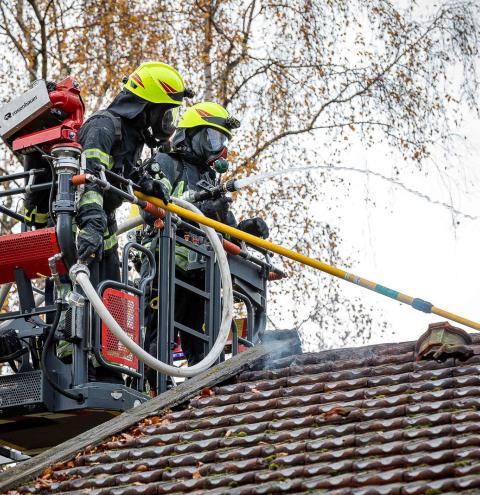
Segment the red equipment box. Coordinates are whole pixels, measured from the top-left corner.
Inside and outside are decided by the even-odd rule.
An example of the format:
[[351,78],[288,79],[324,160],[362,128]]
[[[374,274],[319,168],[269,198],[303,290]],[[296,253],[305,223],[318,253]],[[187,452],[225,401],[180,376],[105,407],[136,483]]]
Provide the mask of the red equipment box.
[[16,153],[28,154],[37,151],[36,146],[40,146],[44,151],[49,151],[54,144],[76,142],[79,130],[83,122],[84,108],[78,85],[71,76],[58,83],[48,82],[43,80],[37,81],[31,88],[8,103],[0,107],[0,136],[11,150]]
[[[15,268],[22,268],[29,279],[34,279],[40,277],[47,277],[52,276],[48,264],[48,258],[60,252],[60,250],[57,240],[55,228],[47,228],[39,230],[16,234],[11,234],[0,237],[0,284],[15,282],[14,272]],[[67,270],[62,262],[57,262],[57,268],[60,274],[66,274]]]
[[[124,331],[135,343],[139,344],[139,301],[137,296],[112,288],[107,288],[103,294],[103,302],[116,321]],[[138,370],[138,358],[131,353],[112,333],[102,321],[101,351],[103,356],[106,361]]]

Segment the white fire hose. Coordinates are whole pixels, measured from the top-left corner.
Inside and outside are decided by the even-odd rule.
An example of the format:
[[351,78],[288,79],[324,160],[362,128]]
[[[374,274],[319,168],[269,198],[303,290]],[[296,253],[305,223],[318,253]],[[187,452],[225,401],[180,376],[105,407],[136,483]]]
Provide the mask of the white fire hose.
[[[215,230],[200,224],[201,229],[205,232],[214,250],[219,266],[222,285],[222,316],[219,333],[214,345],[211,350],[203,360],[193,366],[186,368],[181,368],[169,365],[156,359],[133,341],[123,330],[113,317],[105,306],[90,282],[88,268],[82,264],[76,264],[70,270],[70,276],[74,282],[79,284],[88,299],[97,313],[113,334],[125,347],[150,368],[167,375],[179,377],[192,377],[206,370],[214,364],[224,349],[230,331],[233,314],[233,295],[230,271],[226,255],[221,242]],[[172,198],[173,202],[200,215],[204,215],[195,206],[181,199]],[[169,345],[168,341],[163,345]]]
[[116,232],[117,237],[118,236],[131,230],[143,224],[144,223],[144,219],[140,216],[136,216],[134,217],[129,219],[119,226]]

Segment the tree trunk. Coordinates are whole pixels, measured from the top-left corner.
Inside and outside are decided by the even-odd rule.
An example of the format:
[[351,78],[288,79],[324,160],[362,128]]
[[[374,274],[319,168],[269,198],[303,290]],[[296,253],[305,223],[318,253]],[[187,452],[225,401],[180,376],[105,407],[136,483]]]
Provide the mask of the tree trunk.
[[213,43],[212,21],[212,17],[214,10],[214,2],[211,2],[206,11],[204,28],[205,42],[203,54],[204,56],[204,70],[205,84],[204,99],[210,102],[213,98],[213,81],[212,68],[211,51]]

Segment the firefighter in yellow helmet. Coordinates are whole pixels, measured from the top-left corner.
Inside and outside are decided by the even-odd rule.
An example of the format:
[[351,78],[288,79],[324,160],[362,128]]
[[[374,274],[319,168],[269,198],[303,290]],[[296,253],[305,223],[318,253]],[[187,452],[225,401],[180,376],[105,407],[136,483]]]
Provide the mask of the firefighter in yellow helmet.
[[[172,138],[173,147],[175,151],[174,155],[169,155],[181,163],[175,167],[183,171],[180,175],[178,169],[169,193],[180,198],[188,189],[200,190],[198,182],[203,180],[213,186],[217,185],[220,175],[228,170],[228,142],[231,137],[232,130],[240,126],[240,122],[229,114],[227,110],[219,104],[211,102],[204,102],[194,105],[186,110]],[[258,218],[245,220],[237,224],[232,214],[229,210],[230,198],[224,195],[215,200],[207,200],[196,204],[205,215],[264,238],[268,237],[268,227],[262,219]],[[158,154],[156,159],[161,164],[166,154]]]
[[[201,102],[188,108],[183,115],[172,138],[172,153],[159,153],[144,165],[152,176],[164,185],[171,196],[182,197],[187,190],[198,190],[218,185],[219,175],[228,169],[228,142],[234,129],[240,126],[240,122],[229,114],[225,108],[215,102]],[[204,319],[204,299],[178,285],[175,289],[175,321],[196,331],[202,331]],[[200,289],[205,291],[205,270],[194,253],[184,246],[176,245],[176,278],[184,281]],[[233,226],[238,225],[229,207],[231,199],[224,195],[216,199],[202,201],[195,204],[205,215]],[[185,332],[180,332],[182,348],[190,366],[204,358],[204,345],[202,341]],[[267,224],[261,218],[252,218],[239,223],[238,228],[265,238],[269,235]],[[156,348],[156,311],[151,311],[146,320],[148,328],[146,345],[154,355]],[[152,309],[158,308],[158,295],[154,284],[151,295]],[[151,246],[154,246],[155,231],[147,227],[145,234],[148,241],[150,233]],[[155,388],[155,373],[147,371],[147,376],[152,387]],[[177,230],[177,235],[182,236],[182,232]]]
[[[154,148],[166,143],[174,131],[176,114],[185,97],[190,97],[194,94],[186,88],[182,76],[172,66],[156,61],[151,61],[142,64],[123,81],[123,88],[106,108],[92,115],[81,127],[78,140],[83,147],[82,160],[89,173],[98,175],[103,168],[129,178],[132,173],[145,145]],[[101,281],[109,279],[118,281],[120,277],[119,268],[118,245],[115,233],[117,229],[115,211],[122,201],[119,197],[88,182],[77,204],[76,224],[77,230],[77,259],[89,264],[92,282],[95,286]],[[144,173],[141,177],[134,177],[145,193],[169,201],[169,190]],[[122,376],[91,362],[89,368],[90,379],[122,382]],[[39,213],[48,212],[48,194],[45,205],[35,205],[36,225],[40,218]],[[62,345],[58,354],[64,359],[69,359],[72,346]]]
[[[79,134],[79,141],[82,146],[87,170],[97,175],[103,167],[128,178],[132,173],[145,145],[154,148],[167,142],[175,129],[175,115],[184,98],[193,96],[192,92],[186,88],[181,75],[172,67],[161,62],[151,61],[142,64],[126,79],[122,90],[107,108],[92,115],[83,125]],[[87,184],[78,204],[78,211],[76,219],[78,228],[77,243],[78,259],[91,262],[91,272],[98,280],[109,279],[117,280],[119,276],[116,232],[115,210],[122,202],[117,196],[104,191],[94,184]],[[145,193],[169,201],[169,189],[157,182],[147,174],[133,177]]]

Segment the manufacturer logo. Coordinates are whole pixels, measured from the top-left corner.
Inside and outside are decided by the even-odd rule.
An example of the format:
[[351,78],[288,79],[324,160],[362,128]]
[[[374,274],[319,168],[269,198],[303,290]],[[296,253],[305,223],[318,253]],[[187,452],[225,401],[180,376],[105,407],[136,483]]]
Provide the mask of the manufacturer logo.
[[27,101],[22,104],[22,105],[12,112],[8,112],[5,116],[4,118],[5,120],[9,120],[9,119],[23,110],[37,99],[37,95],[34,96],[34,97]]

